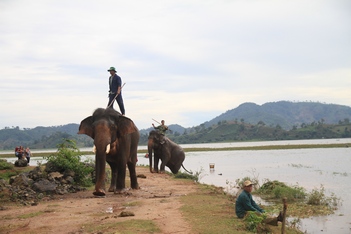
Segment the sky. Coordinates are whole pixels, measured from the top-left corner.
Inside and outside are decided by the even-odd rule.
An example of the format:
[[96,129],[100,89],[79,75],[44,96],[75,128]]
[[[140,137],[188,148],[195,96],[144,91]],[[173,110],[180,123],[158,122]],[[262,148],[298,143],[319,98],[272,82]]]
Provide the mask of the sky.
[[[31,0],[0,0],[0,129],[7,127],[33,128],[39,126],[55,126],[76,123],[91,115],[96,108],[108,106],[108,67],[114,66],[124,85],[122,92],[127,117],[131,118],[139,129],[145,129],[164,118],[166,125],[178,124],[184,127],[197,126],[249,101],[260,105],[268,102],[287,101],[310,101],[351,106],[351,1],[345,0],[171,0],[128,1],[123,0]],[[119,111],[117,103],[113,106]]]

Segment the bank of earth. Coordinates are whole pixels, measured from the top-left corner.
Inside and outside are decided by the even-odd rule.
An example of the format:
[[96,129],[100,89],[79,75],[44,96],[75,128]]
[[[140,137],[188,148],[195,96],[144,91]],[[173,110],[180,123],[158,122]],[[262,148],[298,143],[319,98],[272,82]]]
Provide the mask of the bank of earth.
[[[130,233],[180,233],[184,234],[201,233],[247,233],[244,222],[236,217],[234,211],[233,198],[225,194],[221,188],[199,184],[189,180],[177,179],[168,174],[151,174],[147,167],[139,166],[137,170],[137,175],[143,175],[147,178],[138,178],[140,190],[128,190],[122,194],[109,193],[103,198],[97,198],[92,195],[92,188],[86,191],[62,195],[56,195],[51,198],[45,198],[34,206],[22,206],[9,202],[0,205],[0,233]],[[272,233],[280,233],[281,226],[272,228]],[[287,233],[299,233],[294,230],[287,230]],[[132,216],[121,217],[121,213]],[[129,180],[125,183],[129,186]]]

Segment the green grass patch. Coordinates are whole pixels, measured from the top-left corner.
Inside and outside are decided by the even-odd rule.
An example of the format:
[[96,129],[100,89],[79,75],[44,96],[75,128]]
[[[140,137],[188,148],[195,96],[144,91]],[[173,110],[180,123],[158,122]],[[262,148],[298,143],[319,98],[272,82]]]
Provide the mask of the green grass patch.
[[37,211],[39,212],[25,214],[19,215],[18,218],[22,219],[26,219],[34,217],[39,216],[45,213],[44,211]]
[[283,197],[287,198],[290,202],[293,201],[302,201],[306,196],[306,192],[304,188],[297,186],[299,185],[292,186],[288,186],[284,183],[276,180],[272,181],[268,180],[254,193],[261,195],[264,198],[270,200],[279,200],[279,203]]
[[102,224],[89,224],[85,226],[83,228],[85,232],[90,233],[103,233],[107,234],[109,233],[113,234],[115,233],[122,234],[142,234],[161,233],[161,231],[154,223],[154,222],[147,220],[129,220],[121,222],[118,222],[118,219],[117,219],[110,222]]
[[[197,192],[189,194],[188,196],[183,196],[180,198],[183,205],[181,211],[186,221],[192,225],[192,230],[188,231],[191,233],[199,233],[206,234],[219,233],[223,234],[236,233],[241,234],[248,233],[252,233],[248,228],[246,221],[242,219],[237,218],[235,214],[235,209],[234,205],[235,201],[234,197],[224,192],[222,188],[209,185],[199,184],[199,188]],[[288,234],[303,233],[293,228],[286,227],[286,233]],[[280,233],[281,226],[277,227],[267,227],[271,231],[268,233]]]
[[128,207],[136,206],[140,206],[140,201],[132,201],[134,202],[130,202],[123,204],[123,206]]

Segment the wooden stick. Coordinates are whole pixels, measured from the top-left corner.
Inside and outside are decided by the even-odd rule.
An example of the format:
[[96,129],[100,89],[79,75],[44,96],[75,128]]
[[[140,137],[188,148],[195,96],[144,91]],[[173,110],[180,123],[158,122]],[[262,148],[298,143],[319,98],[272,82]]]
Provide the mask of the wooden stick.
[[284,234],[285,232],[285,222],[287,207],[287,199],[285,196],[283,199],[283,219],[282,223],[281,234]]
[[161,123],[156,120],[152,118],[152,120],[161,125]]
[[[119,94],[117,93],[113,100],[111,102],[107,107],[108,108],[111,106]],[[122,89],[125,84],[125,82],[121,87],[120,91],[122,91]]]

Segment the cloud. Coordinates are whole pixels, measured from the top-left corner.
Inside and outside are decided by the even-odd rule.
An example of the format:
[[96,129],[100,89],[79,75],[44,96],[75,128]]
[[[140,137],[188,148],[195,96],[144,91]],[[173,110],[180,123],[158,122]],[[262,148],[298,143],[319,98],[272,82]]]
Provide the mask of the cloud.
[[351,70],[350,45],[351,33],[349,8],[351,4],[345,0],[327,1],[300,1],[284,2],[272,0],[268,1],[156,1],[70,1],[66,0],[53,2],[38,0],[29,3],[18,1],[1,1],[0,28],[0,88],[1,128],[8,126],[33,127],[38,126],[52,126],[78,122],[92,113],[95,108],[107,106],[108,76],[107,68],[115,66],[125,85],[123,95],[127,115],[135,121],[140,129],[150,127],[153,119],[165,119],[167,124],[179,124],[185,127],[195,126],[245,102],[263,103],[282,100],[317,101],[347,105],[351,105],[349,95]]

